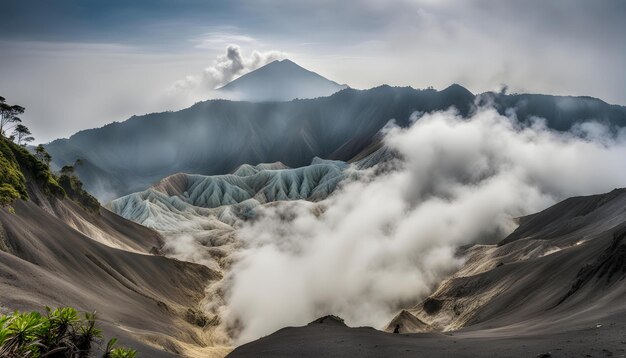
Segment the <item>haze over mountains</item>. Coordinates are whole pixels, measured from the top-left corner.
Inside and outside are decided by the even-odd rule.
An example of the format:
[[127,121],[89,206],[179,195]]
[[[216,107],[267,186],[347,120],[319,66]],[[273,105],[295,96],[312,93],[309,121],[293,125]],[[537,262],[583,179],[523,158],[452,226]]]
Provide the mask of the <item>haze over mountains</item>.
[[[246,342],[285,326],[302,324],[329,312],[339,315],[351,324],[384,328],[400,308],[408,308],[464,261],[455,255],[458,246],[477,243],[495,243],[516,226],[512,218],[539,210],[562,198],[580,193],[598,192],[618,186],[626,180],[626,167],[621,162],[626,146],[621,129],[612,130],[602,124],[587,122],[566,132],[555,131],[540,122],[523,124],[492,109],[483,109],[466,117],[447,111],[416,117],[408,128],[388,125],[382,135],[380,145],[367,148],[349,163],[316,159],[306,167],[290,169],[279,163],[254,167],[245,165],[228,175],[205,176],[178,174],[168,177],[150,189],[114,200],[108,207],[124,217],[160,231],[166,239],[165,252],[182,260],[202,263],[222,273],[226,278],[209,287],[207,310],[222,322],[215,329],[229,331],[237,342]],[[457,306],[458,317],[445,324],[412,317],[408,311],[396,319],[406,332],[410,326],[434,331],[456,329],[469,323],[478,294],[469,296],[467,313]],[[538,255],[553,250],[552,246],[535,250]],[[487,255],[480,255],[479,264],[487,263]],[[526,259],[532,257],[520,252],[515,254]],[[608,225],[621,219],[609,219]]]
[[[79,132],[67,139],[59,139],[45,146],[52,156],[54,165],[61,167],[81,159],[82,164],[77,170],[89,191],[105,202],[132,192],[143,190],[166,176],[180,172],[209,175],[230,173],[242,164],[270,163],[279,161],[291,167],[308,165],[314,157],[347,161],[377,140],[379,131],[391,120],[404,128],[409,124],[412,113],[437,111],[454,107],[463,115],[468,115],[478,102],[491,104],[502,113],[514,109],[520,121],[526,122],[535,117],[545,118],[550,128],[568,130],[577,123],[592,119],[618,126],[626,125],[626,108],[607,104],[597,99],[585,97],[567,97],[525,94],[503,94],[491,93],[475,95],[459,85],[453,85],[441,91],[431,89],[419,90],[408,87],[395,87],[383,86],[367,90],[344,89],[328,97],[284,102],[245,102],[221,100],[209,100],[180,111],[149,114],[130,118],[126,121]],[[332,83],[286,60],[268,65],[241,77],[223,88],[233,88],[240,92],[256,93],[265,87],[261,84],[269,78],[287,91],[316,87],[319,82]],[[263,93],[275,94],[274,86],[268,86]],[[328,94],[340,89],[331,85]]]
[[[49,192],[56,180],[45,164],[2,137],[0,157],[21,170],[25,195],[0,212],[0,286],[4,291],[0,308],[36,309],[44,305],[71,305],[104,313],[105,329],[150,356],[223,356],[238,344],[232,356],[412,356],[416,354],[482,356],[509,349],[512,356],[531,356],[550,351],[597,354],[620,351],[626,311],[625,189],[607,191],[626,184],[626,107],[611,105],[594,98],[487,92],[476,95],[456,83],[442,90],[382,86],[366,90],[347,89],[286,60],[271,63],[221,88],[250,101],[209,100],[180,111],[148,114],[83,132],[47,144],[55,168],[73,164],[87,189],[108,203],[88,209],[69,194]],[[562,200],[572,196],[601,192],[605,194]],[[533,347],[519,346],[519,336]]]
[[0,358],[391,358],[527,358],[626,357],[626,40],[626,0],[403,0],[55,1],[22,0],[2,2],[0,28]]

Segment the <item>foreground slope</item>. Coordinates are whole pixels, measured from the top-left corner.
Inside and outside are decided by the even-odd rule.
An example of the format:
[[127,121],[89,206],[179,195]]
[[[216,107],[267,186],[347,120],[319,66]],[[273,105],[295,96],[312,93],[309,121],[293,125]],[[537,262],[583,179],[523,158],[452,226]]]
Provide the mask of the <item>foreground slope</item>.
[[[68,198],[61,192],[51,192],[42,179],[46,173],[42,166],[40,172],[33,172],[20,156],[25,153],[22,149],[0,138],[2,146],[19,155],[5,151],[0,157],[9,161],[14,168],[19,168],[25,191],[22,199],[16,199],[0,210],[0,307],[3,311],[22,310],[43,310],[45,306],[72,306],[85,311],[97,311],[107,336],[116,336],[126,345],[137,348],[146,357],[175,356],[211,342],[194,319],[200,301],[204,296],[204,289],[210,281],[218,279],[219,275],[204,266],[183,262],[152,254],[158,252],[162,242],[161,236],[156,232],[126,220],[101,208],[90,212]],[[0,185],[13,187],[16,183],[1,182]]]
[[339,324],[317,320],[306,326],[285,328],[251,343],[236,348],[228,357],[397,357],[581,357],[599,357],[620,356],[624,354],[624,336],[626,315],[621,311],[613,316],[603,317],[601,327],[597,328],[596,322],[568,326],[568,330],[540,331],[529,333],[520,333],[512,331],[486,330],[475,333],[462,331],[445,333],[397,334],[382,332],[369,327],[354,328]]
[[[371,328],[350,328],[335,320],[316,321],[304,327],[285,328],[269,336],[237,348],[231,353],[231,357],[346,356],[377,357],[422,355],[432,357],[462,356],[467,357],[497,356],[528,357],[550,352],[554,356],[600,356],[623,355],[626,348],[626,232],[626,189],[619,189],[606,194],[568,199],[539,213],[522,219],[520,227],[499,245],[477,245],[463,249],[468,261],[459,271],[439,286],[432,295],[411,309],[400,312],[394,323],[400,325],[400,334],[377,331]],[[441,331],[430,333],[411,333],[412,327],[419,331]]]
[[187,309],[195,307],[203,297],[202,292],[209,280],[216,278],[211,271],[202,266],[184,263],[159,256],[133,253],[103,245],[71,228],[57,218],[30,202],[19,202],[14,205],[15,213],[7,213],[4,209],[0,214],[4,252],[0,252],[0,289],[2,293],[1,305],[4,310],[42,310],[44,306],[72,306],[81,310],[98,312],[108,335],[119,337],[122,342],[152,356],[169,356],[162,349],[177,353],[185,343],[194,343],[194,335],[199,335],[197,328],[185,321]]

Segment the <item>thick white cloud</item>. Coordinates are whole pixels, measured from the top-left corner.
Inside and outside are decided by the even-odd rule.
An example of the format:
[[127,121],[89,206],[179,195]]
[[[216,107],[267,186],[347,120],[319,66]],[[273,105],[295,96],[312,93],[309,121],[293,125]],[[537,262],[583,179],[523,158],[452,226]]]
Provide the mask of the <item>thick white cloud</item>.
[[576,134],[552,132],[539,120],[527,127],[485,108],[466,120],[451,111],[425,115],[407,130],[389,126],[385,142],[403,156],[400,169],[376,175],[374,170],[358,172],[355,179],[321,203],[287,202],[262,209],[258,218],[242,228],[238,235],[246,245],[225,280],[226,305],[222,307],[225,327],[242,327],[237,337],[239,342],[250,341],[287,325],[302,325],[322,315],[336,313],[352,325],[382,326],[401,308],[413,304],[423,297],[447,274],[462,262],[453,254],[459,245],[476,242],[494,241],[513,230],[512,218],[540,210],[568,196],[602,192],[626,185],[626,131],[612,133],[595,122],[577,126]]

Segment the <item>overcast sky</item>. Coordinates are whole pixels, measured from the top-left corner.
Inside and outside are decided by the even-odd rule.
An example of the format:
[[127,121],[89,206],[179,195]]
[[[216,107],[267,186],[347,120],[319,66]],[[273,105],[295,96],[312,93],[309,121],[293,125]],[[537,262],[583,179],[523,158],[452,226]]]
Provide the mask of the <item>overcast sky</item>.
[[367,88],[382,84],[443,88],[452,83],[460,83],[475,93],[497,88],[506,83],[511,91],[596,96],[610,103],[626,105],[626,0],[538,0],[516,1],[492,0],[359,0],[351,1],[307,0],[303,1],[247,0],[214,1],[204,0],[97,1],[91,0],[0,0],[3,15],[0,24],[0,95],[27,108],[24,119],[40,142],[68,136],[79,130],[124,120],[132,115],[185,107],[210,95],[210,89],[231,77],[220,74],[232,64],[224,54],[228,45],[238,45],[237,54],[245,66],[235,76],[273,59],[287,57],[301,65],[333,80],[358,88]]

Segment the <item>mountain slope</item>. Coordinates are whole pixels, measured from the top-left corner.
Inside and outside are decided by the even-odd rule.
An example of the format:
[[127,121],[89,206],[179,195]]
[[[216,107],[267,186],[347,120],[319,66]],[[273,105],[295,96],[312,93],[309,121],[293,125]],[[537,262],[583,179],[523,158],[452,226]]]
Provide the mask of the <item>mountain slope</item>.
[[429,332],[435,329],[446,333],[395,334],[378,331],[371,328],[351,328],[344,325],[312,323],[304,327],[282,329],[271,335],[235,349],[228,357],[343,356],[384,357],[389,356],[469,357],[500,356],[504,351],[509,357],[550,356],[609,356],[624,351],[623,333],[626,329],[626,211],[626,188],[604,194],[569,199],[523,220],[519,228],[499,245],[475,245],[464,250],[467,261],[461,269],[438,287],[432,295],[411,309],[402,311],[386,328],[390,333],[399,324],[400,332]]
[[241,166],[231,174],[211,176],[195,175],[180,173],[165,178],[150,188],[115,199],[105,206],[111,211],[129,220],[159,231],[179,231],[187,229],[201,229],[202,225],[191,225],[212,217],[227,225],[234,226],[240,220],[246,220],[252,217],[257,206],[280,201],[300,200],[319,201],[329,196],[346,176],[346,171],[351,165],[355,168],[364,169],[386,162],[394,158],[387,148],[380,148],[362,159],[349,164],[345,162],[314,158],[310,165],[298,168],[290,168],[279,162],[270,164],[264,163],[253,166],[246,164]]
[[113,123],[104,127],[80,132],[67,139],[58,140],[46,145],[56,166],[71,165],[79,157],[83,163],[77,170],[88,191],[105,201],[133,192],[143,190],[166,176],[179,172],[209,175],[230,173],[242,164],[281,162],[291,167],[307,166],[315,156],[347,161],[368,145],[384,125],[394,117],[399,125],[408,126],[410,114],[417,110],[424,111],[444,110],[452,106],[467,114],[475,98],[468,92],[451,91],[419,90],[383,86],[368,91],[344,90],[329,97],[278,103],[256,103],[216,100],[199,103],[185,110],[134,117],[122,123]]
[[[283,200],[320,200],[327,197],[343,178],[343,171],[347,166],[345,162],[323,160],[316,158],[310,166],[295,168],[266,169],[266,163],[255,166],[243,165],[232,174],[212,176],[191,175],[179,173],[162,180],[154,186],[142,192],[134,193],[114,200],[107,205],[113,212],[135,222],[164,231],[175,218],[156,217],[162,215],[187,213],[195,211],[201,217],[207,216],[208,211],[202,209],[215,209],[217,217],[223,217],[225,210],[244,216],[255,207],[262,204]],[[227,224],[234,223],[224,218]]]
[[[583,319],[587,313],[602,314],[603,308],[596,302],[616,300],[626,297],[626,251],[618,248],[626,244],[626,212],[622,211],[626,203],[626,189],[620,189],[604,194],[568,199],[522,221],[521,225],[498,245],[477,245],[466,250],[468,260],[464,268],[442,283],[430,297],[409,311],[425,322],[445,330],[468,326],[477,328],[506,326],[529,322],[546,325],[562,320],[576,313]],[[602,266],[604,261],[610,262],[612,275],[602,274],[601,270],[593,271],[593,267]],[[570,293],[571,288],[578,286],[581,275],[588,278],[575,292]],[[623,302],[612,307],[618,309],[626,309]],[[588,269],[591,277],[585,276]]]
[[[329,97],[287,102],[250,103],[215,100],[199,103],[185,110],[136,116],[122,123],[113,123],[101,128],[82,131],[67,139],[56,140],[46,146],[56,166],[70,165],[80,158],[83,163],[77,170],[88,191],[105,201],[133,192],[144,190],[164,177],[179,172],[209,175],[230,173],[242,164],[281,162],[291,167],[305,166],[315,157],[347,161],[377,141],[379,130],[393,118],[399,126],[407,126],[414,111],[427,112],[455,107],[464,115],[469,114],[477,98],[461,86],[455,85],[441,91],[383,86],[364,91],[345,89]],[[486,94],[502,114],[511,108],[519,111],[518,118],[525,122],[536,116],[545,118],[552,129],[567,130],[575,124],[585,120],[597,120],[618,127],[626,126],[626,108],[607,104],[596,99],[535,95],[504,95]]]
[[316,73],[306,70],[290,60],[286,59],[274,61],[258,69],[246,74],[219,88],[216,92],[228,99],[257,102],[268,101],[287,101],[298,98],[304,99],[330,96],[334,93],[348,87],[325,78]]
[[[220,272],[225,272],[230,268],[231,254],[237,251],[241,244],[236,238],[235,231],[243,222],[255,217],[257,208],[269,205],[277,201],[296,200],[318,201],[326,198],[346,176],[345,171],[349,166],[346,162],[325,160],[315,158],[311,165],[293,169],[279,163],[240,166],[233,174],[212,176],[191,175],[179,173],[164,179],[152,187],[141,192],[133,193],[111,201],[107,206],[110,210],[134,222],[159,231],[165,238],[164,253],[182,260],[201,263]],[[381,162],[389,158],[384,148],[363,160],[352,164],[359,168],[365,168],[371,165],[373,161]]]
[[[15,199],[6,207],[0,209],[0,311],[31,310],[43,311],[44,306],[72,306],[85,311],[97,311],[107,336],[116,336],[126,345],[137,348],[144,356],[157,357],[175,356],[190,349],[210,342],[203,329],[190,318],[190,312],[195,312],[204,296],[204,290],[211,281],[220,278],[218,274],[204,266],[183,262],[152,254],[159,251],[163,238],[157,233],[100,208],[96,211],[88,210],[61,194],[49,191],[40,173],[33,172],[28,165],[34,157],[28,157],[13,156],[9,160],[24,178],[25,199]],[[21,153],[22,149],[0,137],[1,143],[15,153]],[[214,348],[220,354],[224,354],[224,348]]]

